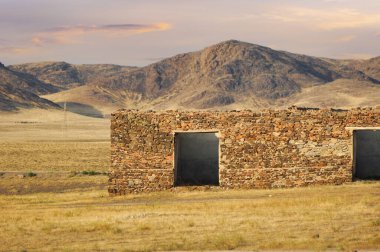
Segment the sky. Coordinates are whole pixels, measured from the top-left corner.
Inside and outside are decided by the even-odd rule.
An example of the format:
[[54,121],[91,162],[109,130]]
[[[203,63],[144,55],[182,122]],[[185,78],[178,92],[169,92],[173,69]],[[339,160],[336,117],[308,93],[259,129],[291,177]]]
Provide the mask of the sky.
[[270,47],[277,50],[282,50],[315,56],[334,58],[368,58],[380,56],[380,0],[374,0],[157,0],[0,0],[0,61],[7,65],[43,61],[64,61],[77,64],[87,64],[108,63],[133,66],[143,66],[180,53],[196,51],[225,40],[234,39]]

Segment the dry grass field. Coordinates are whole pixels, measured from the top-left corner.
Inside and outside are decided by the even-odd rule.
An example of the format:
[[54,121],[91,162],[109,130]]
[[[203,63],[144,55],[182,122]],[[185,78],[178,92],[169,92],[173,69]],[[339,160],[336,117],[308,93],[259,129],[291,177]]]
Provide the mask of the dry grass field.
[[32,171],[37,172],[41,171],[45,172],[47,171],[64,172],[90,170],[99,171],[108,171],[110,160],[109,141],[90,141],[86,142],[82,141],[39,141],[37,142],[0,142],[0,171]]
[[380,183],[355,183],[341,186],[328,186],[290,189],[229,191],[221,191],[214,189],[204,191],[183,189],[165,192],[124,196],[111,198],[107,194],[105,190],[96,190],[90,187],[85,190],[73,190],[62,193],[42,193],[22,195],[0,195],[0,251],[145,251],[168,250],[285,250],[296,249],[352,251],[358,249],[380,249]]
[[110,161],[109,140],[109,119],[90,118],[70,113],[66,113],[66,124],[64,120],[65,117],[62,111],[31,110],[33,111],[24,111],[17,114],[0,114],[0,171],[47,172],[67,172],[88,170],[99,171],[108,171]]
[[[296,249],[349,251],[359,249],[380,250],[380,182],[361,182],[343,185],[271,190],[234,190],[226,191],[215,188],[204,188],[200,191],[189,188],[179,188],[164,192],[113,197],[109,197],[106,190],[107,175],[85,176],[81,171],[107,171],[109,163],[109,123],[107,119],[96,119],[67,114],[68,124],[63,124],[61,112],[35,111],[36,113],[0,114],[0,251],[144,251],[167,250],[288,250]],[[31,171],[35,176],[28,176]]]
[[53,111],[37,109],[22,111],[18,113],[10,113],[0,112],[0,140],[1,142],[50,141],[109,141],[110,135],[110,124],[109,119],[99,118],[93,118],[67,112],[65,116],[63,111]]
[[107,187],[108,176],[104,175],[88,176],[88,175],[68,173],[36,173],[36,177],[20,177],[20,173],[16,174],[10,173],[12,174],[0,174],[0,195],[21,195],[37,193],[62,193],[74,190],[81,190],[85,191],[95,189],[101,189],[105,191],[107,190],[106,185]]

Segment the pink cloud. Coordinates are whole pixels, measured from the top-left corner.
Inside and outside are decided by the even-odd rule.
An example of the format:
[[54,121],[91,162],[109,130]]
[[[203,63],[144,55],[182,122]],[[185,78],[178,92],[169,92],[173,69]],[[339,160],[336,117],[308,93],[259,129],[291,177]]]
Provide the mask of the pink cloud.
[[68,26],[56,27],[46,30],[35,35],[31,40],[34,45],[41,46],[46,43],[61,44],[81,44],[83,37],[93,35],[100,35],[110,37],[122,37],[149,32],[162,31],[170,29],[171,25],[167,23],[157,23],[155,24],[150,24],[146,25],[142,24],[115,24],[96,26],[97,25],[87,26],[82,25],[74,26]]

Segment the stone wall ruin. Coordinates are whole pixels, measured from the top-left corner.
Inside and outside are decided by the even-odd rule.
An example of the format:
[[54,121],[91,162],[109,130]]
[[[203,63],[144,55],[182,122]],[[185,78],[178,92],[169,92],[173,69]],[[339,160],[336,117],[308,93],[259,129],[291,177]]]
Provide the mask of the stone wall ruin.
[[326,109],[306,109],[293,107],[287,110],[268,110],[257,112],[248,110],[238,111],[167,111],[157,112],[151,111],[119,110],[111,116],[111,166],[109,182],[109,192],[112,196],[134,192],[167,190],[175,186],[176,163],[175,146],[175,134],[179,132],[216,132],[219,139],[219,187],[224,188],[270,188],[303,186],[319,184],[339,184],[353,180],[354,161],[353,134],[355,130],[367,129],[380,130],[380,109],[365,108],[346,111]]

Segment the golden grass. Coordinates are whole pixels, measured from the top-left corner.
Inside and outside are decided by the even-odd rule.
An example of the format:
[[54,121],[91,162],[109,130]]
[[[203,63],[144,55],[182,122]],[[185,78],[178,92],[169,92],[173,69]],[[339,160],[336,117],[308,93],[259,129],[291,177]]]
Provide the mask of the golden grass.
[[110,160],[110,138],[109,119],[90,118],[67,112],[67,122],[65,125],[63,111],[37,110],[22,111],[19,113],[0,113],[0,171],[78,171],[85,170],[108,171]]
[[380,183],[355,183],[342,186],[328,186],[290,189],[226,191],[215,189],[207,191],[190,191],[181,187],[167,192],[133,195],[110,198],[106,191],[107,176],[72,176],[71,171],[90,170],[107,171],[109,163],[109,120],[88,118],[68,113],[67,128],[63,123],[62,113],[58,111],[36,111],[14,114],[0,114],[0,171],[38,172],[36,177],[22,178],[13,173],[0,174],[0,251],[99,251],[214,250],[239,249],[244,250],[301,249],[321,250],[332,249],[342,250],[365,249],[380,249]]
[[27,142],[13,142],[0,142],[0,171],[81,171],[85,170],[108,171],[110,163],[110,141],[96,142],[63,141]]
[[37,173],[37,176],[33,177],[19,177],[20,174],[9,174],[0,176],[0,194],[10,195],[25,194],[38,193],[43,192],[58,193],[75,190],[79,190],[102,189],[106,192],[107,188],[108,176],[104,175],[89,176],[78,174],[68,173],[64,174],[48,173]]
[[0,112],[0,142],[4,142],[47,141],[109,141],[110,137],[110,120],[102,118],[91,118],[68,112],[66,114],[66,123],[63,111],[55,110],[45,110],[35,109],[33,110],[27,110],[16,113],[8,113]]
[[111,250],[124,251],[181,250],[223,250],[230,249],[253,250],[296,249],[327,250],[380,249],[380,183],[354,183],[341,186],[327,186],[303,188],[270,190],[192,191],[181,189],[165,192],[123,196],[110,198],[104,190],[82,190],[56,194],[50,193],[10,196],[0,196],[0,250],[61,251],[107,251]]

